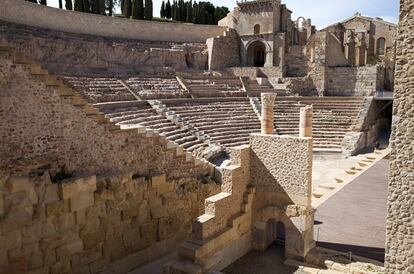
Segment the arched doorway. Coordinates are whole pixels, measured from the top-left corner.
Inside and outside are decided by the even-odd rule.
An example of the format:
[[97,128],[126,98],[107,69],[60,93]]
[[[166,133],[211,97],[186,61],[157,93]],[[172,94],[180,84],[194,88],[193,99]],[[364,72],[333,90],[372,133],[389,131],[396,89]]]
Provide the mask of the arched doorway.
[[263,67],[265,63],[266,59],[266,47],[263,42],[259,41],[255,41],[249,45],[247,52],[248,56],[249,65],[256,67]]

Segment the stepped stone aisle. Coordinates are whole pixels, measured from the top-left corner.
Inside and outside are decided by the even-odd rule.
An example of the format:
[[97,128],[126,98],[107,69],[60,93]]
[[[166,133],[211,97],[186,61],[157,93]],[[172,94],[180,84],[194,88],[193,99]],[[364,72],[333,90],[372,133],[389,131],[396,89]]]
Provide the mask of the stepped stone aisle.
[[257,80],[249,79],[247,79],[246,84],[247,84],[246,88],[250,97],[260,97],[262,92],[263,93],[275,93],[279,96],[286,96],[287,92],[285,87],[283,87],[276,89],[272,87],[269,83],[265,84],[259,84]]

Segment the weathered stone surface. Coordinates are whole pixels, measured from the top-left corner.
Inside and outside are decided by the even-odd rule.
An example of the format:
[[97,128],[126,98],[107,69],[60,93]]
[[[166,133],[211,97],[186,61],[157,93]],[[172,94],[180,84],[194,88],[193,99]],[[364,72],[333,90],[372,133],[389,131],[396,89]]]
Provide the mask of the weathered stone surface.
[[77,196],[70,198],[69,203],[70,201],[70,208],[71,212],[75,212],[79,210],[85,209],[92,206],[94,203],[94,194],[90,192],[82,192],[84,193],[79,193],[78,196]]
[[413,186],[414,176],[413,172],[414,168],[413,154],[414,156],[414,120],[413,116],[414,96],[414,89],[412,84],[414,79],[414,71],[413,66],[414,50],[412,43],[414,36],[413,28],[414,26],[414,3],[409,0],[401,0],[399,34],[397,48],[393,118],[391,145],[392,151],[390,157],[390,169],[388,191],[388,210],[386,232],[386,248],[385,265],[387,273],[410,273],[414,272],[414,266],[413,262],[414,254],[414,191]]
[[92,193],[97,189],[96,182],[96,176],[90,176],[88,177],[84,177],[72,179],[73,178],[62,181],[59,185],[60,195],[62,199],[66,199],[73,198],[79,196],[85,192],[92,192]]

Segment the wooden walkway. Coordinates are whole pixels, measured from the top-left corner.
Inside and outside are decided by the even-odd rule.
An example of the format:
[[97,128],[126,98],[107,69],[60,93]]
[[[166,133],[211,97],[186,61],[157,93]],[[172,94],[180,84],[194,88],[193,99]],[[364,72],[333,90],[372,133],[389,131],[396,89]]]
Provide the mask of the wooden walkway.
[[344,252],[351,252],[358,255],[384,262],[385,235],[387,203],[388,168],[389,164],[389,160],[381,160],[360,176],[333,196],[318,208],[315,217],[315,224],[314,233],[317,244],[319,246]]

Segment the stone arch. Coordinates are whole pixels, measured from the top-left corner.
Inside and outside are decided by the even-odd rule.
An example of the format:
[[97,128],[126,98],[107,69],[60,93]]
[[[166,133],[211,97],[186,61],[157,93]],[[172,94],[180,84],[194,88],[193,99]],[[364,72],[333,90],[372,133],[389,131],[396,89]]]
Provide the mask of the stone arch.
[[246,46],[247,60],[247,65],[250,66],[258,67],[262,67],[265,65],[266,61],[267,54],[271,51],[270,47],[267,42],[262,39],[255,39],[250,41],[249,41]]
[[386,51],[386,41],[384,37],[381,37],[377,39],[377,48],[376,46],[377,54],[378,56],[382,56],[385,55]]
[[256,35],[260,34],[261,28],[260,24],[255,24],[254,27],[254,34]]
[[303,28],[303,24],[307,21],[305,20],[307,19],[302,16],[301,16],[297,18],[296,23],[297,28],[301,31]]

